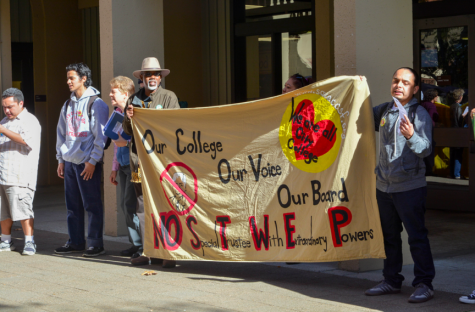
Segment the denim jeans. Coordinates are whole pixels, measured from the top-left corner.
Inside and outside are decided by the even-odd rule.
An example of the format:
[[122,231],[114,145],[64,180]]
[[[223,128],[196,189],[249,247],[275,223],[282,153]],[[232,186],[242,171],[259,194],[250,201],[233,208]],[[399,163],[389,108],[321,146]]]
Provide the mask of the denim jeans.
[[136,247],[138,247],[140,253],[143,249],[142,238],[141,238],[139,217],[137,215],[137,196],[134,188],[134,184],[131,180],[131,170],[129,165],[124,166],[120,166],[118,172],[118,186],[117,186],[120,190],[121,198],[119,204],[125,216],[125,219],[128,230],[129,241]]
[[426,187],[416,189],[404,192],[388,193],[377,190],[377,197],[383,233],[386,256],[384,263],[383,275],[386,281],[393,287],[400,288],[404,277],[400,274],[403,262],[401,233],[403,229],[402,223],[408,234],[408,241],[410,246],[410,250],[414,263],[414,279],[412,285],[415,286],[422,283],[433,289],[432,282],[435,275],[435,269],[429,242],[427,235],[428,231],[425,226],[425,204],[427,192]]
[[102,169],[102,164],[97,162],[92,178],[86,181],[80,175],[85,168],[85,164],[81,164],[77,165],[69,162],[65,162],[64,173],[65,196],[67,211],[67,219],[69,238],[68,244],[75,249],[85,249],[84,210],[88,212],[88,224],[87,247],[103,247],[103,220],[104,214],[101,193]]
[[460,173],[463,159],[463,152],[464,148],[462,147],[453,147],[451,148],[450,149],[450,163],[451,175],[454,177],[460,177]]
[[142,183],[134,183],[134,187],[137,198],[137,206],[136,213],[139,219],[140,227],[140,231],[142,238],[142,242],[146,242],[144,237],[145,233],[145,216],[144,207],[143,196]]

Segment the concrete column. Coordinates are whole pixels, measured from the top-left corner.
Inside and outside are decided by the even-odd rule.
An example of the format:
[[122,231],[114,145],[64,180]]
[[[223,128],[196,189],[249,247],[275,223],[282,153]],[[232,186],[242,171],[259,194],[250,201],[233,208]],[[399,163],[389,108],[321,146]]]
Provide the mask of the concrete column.
[[[413,67],[412,20],[412,0],[389,1],[369,0],[340,0],[334,2],[334,41],[335,75],[363,75],[367,78],[371,93],[371,100],[374,107],[391,99],[390,92],[391,77],[396,69],[403,66]],[[372,259],[339,262],[340,268],[352,271],[362,271],[382,269],[384,260]],[[409,248],[407,234],[405,230],[402,235],[403,246],[404,264],[413,264]],[[379,151],[379,133],[377,135],[377,151]]]
[[[139,1],[119,0],[99,0],[101,61],[101,80],[103,99],[112,109],[110,98],[107,96],[109,91],[109,83],[112,78],[119,75],[127,76],[133,79],[138,91],[137,79],[132,76],[133,71],[140,69],[144,57],[157,57],[162,67],[166,68],[164,56],[163,0],[143,0]],[[109,148],[104,154],[104,192],[105,214],[105,234],[113,236],[126,234],[122,211],[117,208],[116,187],[109,183],[109,177],[111,169],[113,156],[113,148]],[[161,84],[165,87],[165,78]]]
[[[11,37],[10,14],[10,0],[0,0],[0,86],[2,91],[8,88],[12,87],[12,73],[11,50]],[[0,115],[3,119],[3,110],[1,110]]]

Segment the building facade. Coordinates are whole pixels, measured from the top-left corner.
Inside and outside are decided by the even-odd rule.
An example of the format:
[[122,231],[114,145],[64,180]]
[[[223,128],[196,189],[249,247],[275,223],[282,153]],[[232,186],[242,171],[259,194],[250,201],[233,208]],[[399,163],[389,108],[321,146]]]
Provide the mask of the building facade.
[[[140,68],[143,57],[156,56],[163,67],[171,70],[171,74],[162,81],[165,87],[175,92],[181,101],[186,101],[189,107],[200,107],[240,102],[278,95],[289,76],[299,73],[316,81],[339,75],[364,75],[368,78],[373,106],[388,101],[391,77],[395,69],[402,66],[414,67],[419,71],[427,69],[421,62],[421,57],[433,52],[421,52],[421,42],[425,40],[429,48],[435,45],[434,39],[427,35],[435,29],[456,27],[465,27],[453,37],[458,40],[467,34],[467,43],[474,32],[474,16],[466,9],[470,1],[459,0],[449,9],[448,1],[430,3],[408,0],[139,0],[0,0],[0,85],[3,90],[14,85],[25,92],[26,105],[38,118],[43,128],[38,183],[39,187],[64,183],[56,174],[57,163],[55,156],[56,127],[60,109],[68,97],[65,67],[73,62],[85,62],[93,71],[93,86],[99,89],[105,102],[109,104],[109,81],[116,75],[132,76],[132,72]],[[112,236],[126,234],[123,218],[116,204],[116,187],[104,182],[105,221],[105,233]],[[456,187],[436,184],[431,186],[433,194],[429,194],[429,208],[443,208],[452,202],[443,199],[450,196],[467,198],[475,193],[475,183]],[[436,143],[443,147],[460,146],[469,148],[473,143],[473,134],[467,129],[447,129],[435,129]],[[473,46],[467,45],[467,94],[474,93]],[[105,154],[104,181],[108,181],[113,149],[108,149]],[[475,169],[475,158],[469,153],[467,167]],[[438,81],[426,74],[424,82]],[[456,209],[464,209],[461,201]]]

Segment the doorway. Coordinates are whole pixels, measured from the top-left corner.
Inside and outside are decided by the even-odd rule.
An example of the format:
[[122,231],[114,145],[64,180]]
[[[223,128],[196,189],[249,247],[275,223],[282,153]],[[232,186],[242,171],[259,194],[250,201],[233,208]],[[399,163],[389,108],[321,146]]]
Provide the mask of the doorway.
[[33,43],[21,42],[11,42],[12,58],[12,81],[13,87],[21,90],[24,96],[24,106],[30,113],[35,114],[34,82],[33,63]]
[[[474,100],[475,90],[475,63],[469,58],[475,54],[475,48],[473,44],[475,37],[475,15],[460,16],[414,20],[414,66],[421,76],[421,101],[433,90],[437,91],[438,97],[435,102],[439,116],[434,128],[435,156],[433,171],[435,175],[427,177],[428,185],[428,191],[427,204],[429,208],[465,211],[475,211],[475,207],[471,208],[470,200],[475,194],[475,183],[470,183],[470,178],[475,179],[475,149],[473,128],[469,113],[475,106]],[[456,178],[460,167],[460,179]]]
[[259,0],[248,0],[244,1],[233,1],[233,27],[234,31],[233,52],[233,63],[234,83],[233,102],[251,101],[281,94],[284,83],[293,75],[297,73],[305,77],[314,80],[315,76],[314,56],[315,48],[315,40],[313,35],[315,30],[314,8],[315,4],[313,0],[287,1]]

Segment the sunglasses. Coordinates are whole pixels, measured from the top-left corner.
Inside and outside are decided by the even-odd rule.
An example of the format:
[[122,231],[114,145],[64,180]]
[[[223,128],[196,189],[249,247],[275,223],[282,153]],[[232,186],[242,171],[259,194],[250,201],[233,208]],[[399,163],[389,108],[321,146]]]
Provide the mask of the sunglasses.
[[161,73],[159,72],[143,72],[144,76],[147,77],[153,77],[151,76],[160,77],[161,75]]

